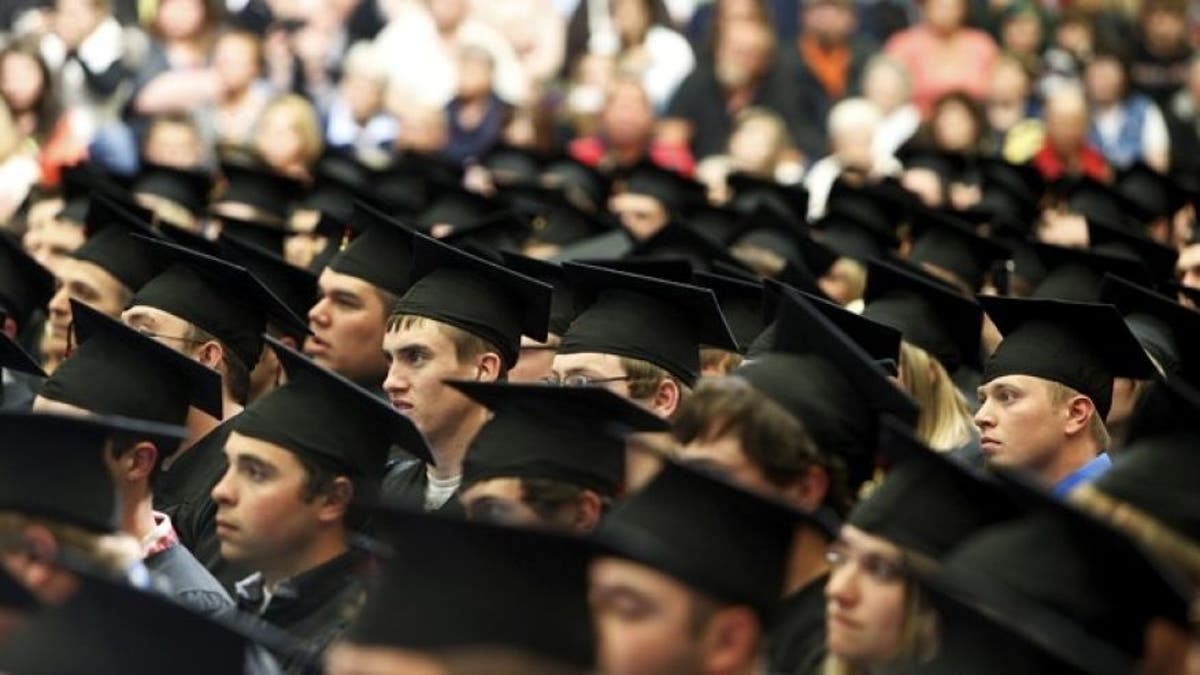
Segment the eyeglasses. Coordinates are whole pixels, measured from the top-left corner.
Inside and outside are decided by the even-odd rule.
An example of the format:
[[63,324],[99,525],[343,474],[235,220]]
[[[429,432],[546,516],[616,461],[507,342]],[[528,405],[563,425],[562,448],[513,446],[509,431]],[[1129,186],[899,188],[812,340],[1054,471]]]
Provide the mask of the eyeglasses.
[[593,378],[587,375],[581,374],[575,374],[562,378],[553,375],[543,379],[541,383],[553,386],[576,387],[580,387],[595,386],[614,382],[627,381],[632,379],[628,376],[605,378]]
[[832,569],[842,568],[853,561],[867,576],[877,582],[886,584],[898,582],[905,576],[905,565],[901,562],[892,560],[882,555],[874,553],[860,554],[854,554],[843,546],[831,545],[826,552],[826,559]]

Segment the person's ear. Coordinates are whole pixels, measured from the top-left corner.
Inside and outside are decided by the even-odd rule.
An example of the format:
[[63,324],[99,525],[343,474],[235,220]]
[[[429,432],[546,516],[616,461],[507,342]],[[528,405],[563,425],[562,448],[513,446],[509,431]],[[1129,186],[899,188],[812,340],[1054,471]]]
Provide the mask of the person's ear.
[[665,419],[670,419],[674,414],[680,405],[682,394],[679,384],[673,379],[665,376],[660,382],[651,401],[651,410]]
[[475,379],[481,382],[494,382],[499,379],[502,367],[502,360],[500,356],[493,352],[485,352],[477,361]]
[[822,505],[828,495],[830,484],[830,476],[824,467],[814,465],[809,467],[799,476],[784,487],[784,497],[787,502],[806,511],[814,511]]
[[8,568],[29,590],[37,591],[47,586],[53,578],[54,562],[58,555],[58,542],[48,528],[37,524],[29,524],[22,533],[22,541],[26,557],[18,569]]
[[18,327],[16,321],[10,316],[0,313],[0,317],[2,317],[2,321],[0,321],[0,328],[6,336],[15,341],[17,339]]
[[139,441],[127,454],[128,468],[125,476],[131,480],[148,479],[152,474],[158,458],[158,449],[154,444],[148,441]]
[[224,349],[220,343],[215,340],[210,340],[200,345],[195,352],[195,358],[204,365],[215,370],[223,372],[222,362],[224,357]]
[[579,495],[576,502],[575,522],[571,523],[575,530],[582,533],[590,533],[597,527],[603,514],[604,507],[603,500],[598,493],[591,490],[582,490]]
[[745,669],[746,665],[754,662],[761,631],[761,625],[753,610],[744,606],[736,606],[720,610],[710,619],[702,637],[701,646],[702,672],[715,673],[727,673],[738,672]]
[[1072,398],[1067,403],[1064,429],[1065,435],[1073,436],[1087,429],[1093,415],[1099,414],[1092,401],[1087,397],[1080,395]]
[[354,497],[354,487],[352,482],[348,477],[339,476],[334,479],[330,488],[321,498],[323,500],[318,512],[318,518],[324,522],[335,522],[341,520],[348,512]]

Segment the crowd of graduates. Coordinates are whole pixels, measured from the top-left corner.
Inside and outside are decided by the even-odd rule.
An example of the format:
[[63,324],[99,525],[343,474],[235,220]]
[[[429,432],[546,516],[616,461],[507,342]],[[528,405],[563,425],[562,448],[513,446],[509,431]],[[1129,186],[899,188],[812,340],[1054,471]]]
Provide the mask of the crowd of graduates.
[[1189,7],[1173,0],[973,3],[961,0],[9,0],[0,12],[0,672],[18,675],[194,673],[744,675],[983,674],[1200,675],[1200,75]]

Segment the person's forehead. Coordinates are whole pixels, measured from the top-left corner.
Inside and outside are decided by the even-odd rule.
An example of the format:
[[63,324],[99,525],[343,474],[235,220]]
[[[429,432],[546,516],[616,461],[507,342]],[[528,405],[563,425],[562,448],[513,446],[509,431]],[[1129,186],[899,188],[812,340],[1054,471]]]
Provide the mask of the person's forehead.
[[839,539],[845,544],[857,551],[874,554],[899,557],[902,551],[894,544],[887,540],[864,531],[852,525],[844,525],[839,533]]
[[261,439],[248,436],[235,431],[230,433],[225,444],[225,453],[231,460],[243,456],[251,456],[280,468],[301,468],[298,461],[293,453],[283,446]]
[[346,293],[362,297],[368,297],[373,290],[373,286],[366,280],[347,274],[340,273],[326,267],[318,278],[318,286],[325,293],[331,293],[335,292]]
[[593,585],[599,587],[620,587],[627,588],[646,595],[664,599],[671,598],[686,599],[689,594],[689,588],[682,582],[649,566],[623,558],[604,556],[593,561],[591,565],[591,577]]
[[516,502],[522,501],[523,487],[520,479],[513,477],[502,477],[478,481],[466,487],[463,491],[463,499],[470,501],[486,498]]
[[81,283],[99,287],[120,283],[112,275],[98,265],[89,261],[80,260],[67,256],[59,265],[56,270],[56,274],[63,284]]
[[417,318],[407,325],[402,324],[386,333],[384,340],[389,349],[402,349],[412,347],[425,347],[435,351],[441,351],[453,349],[454,345],[449,336],[445,334],[441,323],[431,319]]
[[157,308],[145,305],[134,305],[123,312],[121,317],[123,322],[127,325],[131,325],[136,322],[140,323],[147,322],[151,322],[159,324],[187,324],[187,321],[173,314]]
[[611,354],[593,353],[585,353],[571,354],[556,354],[552,367],[557,372],[565,372],[590,370],[602,373],[623,373],[619,357]]

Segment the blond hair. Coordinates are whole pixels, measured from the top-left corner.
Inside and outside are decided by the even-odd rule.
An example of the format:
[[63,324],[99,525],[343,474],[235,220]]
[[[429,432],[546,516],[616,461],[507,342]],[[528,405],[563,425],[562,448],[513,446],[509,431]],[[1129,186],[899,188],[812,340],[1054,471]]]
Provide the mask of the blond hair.
[[[1111,438],[1103,419],[1093,402],[1093,409],[1089,419],[1087,433],[1101,450],[1107,449],[1111,443]],[[1053,406],[1064,406],[1073,398],[1084,395],[1069,386],[1053,381],[1047,381],[1049,399]]]
[[663,381],[668,379],[675,382],[680,392],[680,407],[691,389],[678,378],[662,368],[646,361],[622,356],[619,360],[622,368],[628,378],[627,383],[631,398],[635,400],[648,400],[655,395]]
[[[937,627],[938,615],[919,587],[906,578],[905,583],[904,613],[897,652],[891,663],[900,664],[920,663],[929,660],[936,652],[938,631]],[[852,663],[847,659],[832,654],[828,654],[821,668],[821,675],[867,675],[875,667]]]
[[903,340],[901,344],[899,371],[900,381],[917,402],[920,409],[917,425],[917,435],[927,446],[940,451],[948,451],[966,444],[973,438],[975,426],[967,403],[940,362],[923,349]]
[[277,111],[281,111],[291,115],[304,145],[304,160],[306,165],[310,167],[314,166],[323,152],[324,138],[319,118],[316,110],[309,100],[297,94],[284,94],[273,99],[262,112],[260,119],[264,119]]
[[18,129],[10,109],[4,102],[0,99],[0,162],[6,161],[20,149],[23,141],[22,135]]

